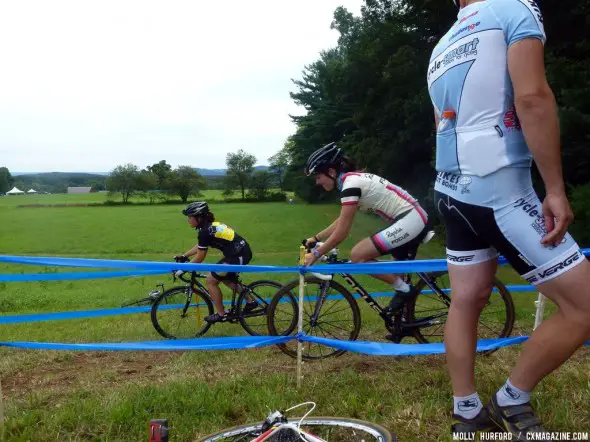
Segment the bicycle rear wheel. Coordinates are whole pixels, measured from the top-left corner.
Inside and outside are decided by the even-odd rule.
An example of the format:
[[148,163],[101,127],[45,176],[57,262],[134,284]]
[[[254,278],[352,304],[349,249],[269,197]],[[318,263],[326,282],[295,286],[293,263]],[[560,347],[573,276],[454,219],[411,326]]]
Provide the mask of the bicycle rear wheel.
[[[201,336],[210,328],[211,324],[205,321],[205,317],[214,313],[212,302],[207,295],[198,290],[193,290],[188,286],[172,288],[164,292],[157,298],[152,307],[151,314],[151,320],[157,332],[165,338],[172,339],[188,339]],[[190,297],[187,296],[190,289],[191,291]]]
[[[414,337],[421,343],[443,342],[443,333],[448,314],[448,304],[436,294],[432,292],[424,281],[420,280],[416,287],[418,296],[408,302],[407,308],[408,318],[411,323],[423,322],[432,324],[413,329]],[[512,331],[515,319],[515,311],[512,297],[503,283],[499,280],[495,279],[492,293],[480,316],[478,327],[478,339],[488,339],[508,337]],[[450,286],[448,272],[444,271],[429,274],[434,281],[437,287],[444,291]],[[452,300],[452,293],[448,292],[447,294]],[[494,351],[489,351],[488,354]]]
[[[247,285],[247,289],[242,291],[237,300],[237,309],[240,323],[247,333],[254,336],[264,336],[269,334],[267,323],[267,314],[270,301],[282,286],[282,284],[268,280],[260,280]],[[254,310],[248,312],[244,312],[249,296],[259,304]]]
[[[303,331],[309,336],[332,339],[353,341],[357,339],[361,326],[360,310],[356,301],[349,291],[335,281],[326,282],[316,278],[307,278],[304,289],[303,322]],[[275,296],[269,305],[268,318],[268,328],[271,335],[276,336],[288,336],[297,334],[298,315],[299,279],[284,286]],[[341,356],[346,351],[310,342],[304,342],[302,356],[306,360],[312,360]],[[324,284],[328,284],[327,297],[315,322],[311,321],[316,305],[316,301],[320,295]],[[294,358],[297,356],[297,341],[293,340],[284,344],[278,344],[279,348],[285,353]],[[292,299],[297,300],[293,305]]]
[[[367,442],[373,441],[378,442],[394,442],[397,440],[391,432],[382,426],[373,423],[355,419],[335,417],[311,417],[303,420],[301,424],[301,429],[309,432],[322,439],[332,441],[355,442],[363,440]],[[248,442],[262,434],[262,424],[248,424],[240,426],[229,428],[210,435],[198,440],[199,442],[232,441],[236,442],[241,441]],[[288,422],[296,424],[301,418],[290,418]]]

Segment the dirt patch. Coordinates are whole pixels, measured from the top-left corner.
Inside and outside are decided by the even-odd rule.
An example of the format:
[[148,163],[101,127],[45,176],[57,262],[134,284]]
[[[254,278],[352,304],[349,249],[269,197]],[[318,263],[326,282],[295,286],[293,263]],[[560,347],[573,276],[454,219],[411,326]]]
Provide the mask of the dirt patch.
[[164,364],[174,357],[179,357],[178,353],[170,352],[139,352],[135,353],[119,352],[79,352],[59,358],[50,359],[43,363],[1,378],[5,397],[21,397],[38,390],[68,390],[92,383],[99,383],[103,388],[112,385],[117,385],[130,380],[161,378],[166,375]]

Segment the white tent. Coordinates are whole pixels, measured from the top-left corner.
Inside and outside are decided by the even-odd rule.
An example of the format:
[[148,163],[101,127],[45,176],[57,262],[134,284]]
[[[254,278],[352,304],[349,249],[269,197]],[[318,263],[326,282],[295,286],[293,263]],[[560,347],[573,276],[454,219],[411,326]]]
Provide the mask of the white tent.
[[31,189],[26,192],[29,194],[33,194],[38,193],[33,189]]
[[15,187],[12,188],[14,189],[12,189],[5,194],[9,195],[23,194],[26,193],[22,191]]

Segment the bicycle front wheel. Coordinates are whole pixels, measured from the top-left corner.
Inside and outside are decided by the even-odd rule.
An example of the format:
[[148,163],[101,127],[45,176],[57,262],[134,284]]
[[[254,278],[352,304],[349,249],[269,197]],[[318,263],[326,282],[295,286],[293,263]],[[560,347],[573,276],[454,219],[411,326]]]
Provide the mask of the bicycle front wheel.
[[[303,331],[309,336],[340,340],[356,340],[359,334],[361,326],[360,310],[356,301],[349,291],[335,281],[325,281],[315,278],[308,278],[305,282],[304,291],[303,314]],[[284,286],[275,296],[270,304],[267,319],[270,334],[276,336],[288,336],[297,334],[298,317],[299,279]],[[341,356],[346,351],[306,341],[303,345],[302,357],[306,360],[312,360]],[[297,357],[297,340],[277,345],[282,351],[293,358]],[[326,297],[316,317],[314,317],[317,307],[317,302],[325,289]]]
[[[280,283],[268,280],[260,280],[247,285],[237,299],[239,319],[240,323],[247,333],[254,336],[264,336],[269,334],[267,324],[267,314],[270,301],[282,286]],[[255,309],[247,312],[244,309],[248,301],[256,301],[258,305]]]
[[[303,431],[308,432],[326,441],[351,442],[364,441],[368,442],[372,441],[379,442],[394,442],[397,440],[391,432],[382,426],[373,423],[355,419],[335,417],[311,417],[303,420],[300,427]],[[262,424],[249,424],[226,429],[208,436],[198,441],[200,442],[231,441],[236,442],[241,441],[248,442],[262,434]],[[295,424],[299,423],[302,418],[290,418],[289,422]],[[302,434],[303,440],[309,440]]]
[[[443,342],[444,336],[444,326],[447,319],[449,306],[447,300],[432,292],[424,281],[420,280],[416,287],[418,295],[408,303],[407,310],[410,323],[423,323],[425,326],[414,328],[413,333],[416,339],[421,343]],[[495,279],[492,293],[481,313],[478,326],[478,339],[488,339],[508,337],[512,331],[515,319],[515,311],[512,297],[503,283],[499,280]],[[448,298],[452,299],[452,293],[446,290],[450,285],[447,271],[429,274],[436,286],[447,293]]]
[[205,317],[214,313],[212,302],[207,295],[198,290],[193,290],[188,286],[172,288],[164,292],[157,298],[152,307],[151,314],[152,323],[159,334],[168,339],[188,339],[202,336],[209,328],[211,324],[205,321]]

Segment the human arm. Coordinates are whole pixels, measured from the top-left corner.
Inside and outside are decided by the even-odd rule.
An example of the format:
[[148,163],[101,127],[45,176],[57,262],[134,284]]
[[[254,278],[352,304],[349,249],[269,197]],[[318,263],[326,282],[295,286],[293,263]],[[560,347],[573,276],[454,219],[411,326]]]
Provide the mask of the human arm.
[[339,215],[338,222],[333,231],[325,242],[320,247],[316,249],[317,256],[312,253],[305,254],[305,265],[308,266],[313,264],[318,258],[320,256],[328,252],[342,242],[349,234],[356,212],[358,208],[358,204],[342,205],[340,216]]
[[573,221],[573,213],[566,196],[561,163],[560,134],[556,100],[546,79],[543,42],[535,38],[525,38],[512,44],[508,51],[508,67],[514,90],[514,101],[525,139],[541,175],[546,189],[546,197],[543,203],[543,212],[547,234],[540,241],[544,244],[557,244],[561,242],[569,224]]

